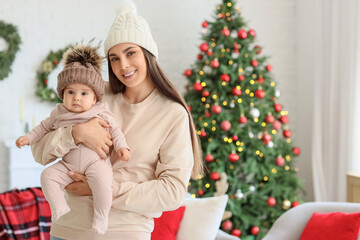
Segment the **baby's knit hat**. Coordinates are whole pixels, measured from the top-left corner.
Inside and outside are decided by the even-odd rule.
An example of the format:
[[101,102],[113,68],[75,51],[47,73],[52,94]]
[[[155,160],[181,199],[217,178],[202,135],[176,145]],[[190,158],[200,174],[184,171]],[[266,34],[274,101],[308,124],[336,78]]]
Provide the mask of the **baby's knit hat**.
[[92,47],[90,43],[86,45],[79,44],[72,47],[67,50],[63,55],[64,69],[58,74],[57,90],[59,98],[63,99],[64,89],[70,84],[78,83],[87,85],[93,89],[96,95],[98,101],[100,101],[103,97],[105,89],[105,83],[101,75],[101,69],[103,57],[98,54],[99,46]]
[[120,43],[133,43],[138,45],[144,48],[154,55],[158,59],[158,49],[156,44],[152,37],[152,35],[148,23],[141,16],[137,15],[136,6],[132,1],[123,1],[120,6],[120,10],[117,17],[112,26],[104,43],[104,49],[106,57],[110,48]]

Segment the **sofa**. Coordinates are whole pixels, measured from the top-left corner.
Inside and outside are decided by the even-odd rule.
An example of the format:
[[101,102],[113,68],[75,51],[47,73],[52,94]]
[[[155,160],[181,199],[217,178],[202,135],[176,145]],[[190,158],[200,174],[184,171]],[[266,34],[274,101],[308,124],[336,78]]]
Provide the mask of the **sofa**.
[[[328,240],[333,239],[357,239],[360,225],[360,203],[330,202],[309,202],[290,209],[277,219],[263,240],[297,240],[304,237],[304,232],[308,232],[315,239],[324,239]],[[228,198],[227,194],[219,196],[206,198],[191,198],[190,196],[185,199],[181,207],[173,211],[166,212],[159,218],[155,218],[155,228],[152,236],[152,240],[190,240],[194,239],[199,240],[238,240],[240,239],[220,230],[219,229],[222,219]],[[7,240],[14,239],[19,240],[49,240],[49,234],[51,223],[51,212],[48,204],[40,188],[28,188],[21,190],[16,189],[0,194],[0,240]],[[330,233],[332,238],[326,237],[325,233]],[[338,233],[342,237],[335,237]],[[325,238],[317,238],[318,235]],[[347,238],[343,237],[349,235]]]
[[[326,239],[352,239],[343,237],[338,238],[334,234],[344,234],[340,232],[347,230],[340,224],[344,223],[348,227],[353,227],[357,232],[359,231],[360,217],[360,203],[332,202],[309,202],[300,205],[287,211],[277,219],[263,239],[264,240],[297,240],[305,236],[301,236],[305,229],[311,227],[311,223],[317,224],[309,220],[314,216],[314,213],[322,213],[326,216],[327,221],[321,220],[316,230],[319,235],[325,236],[325,232],[321,232],[325,229],[327,234],[330,230],[334,230],[335,232],[331,237]],[[346,213],[357,213],[355,219],[356,223],[350,220],[343,220],[349,217]],[[327,226],[327,224],[334,224],[335,227]],[[346,215],[339,216],[340,213],[345,213]],[[333,229],[339,226],[339,229]],[[332,213],[326,215],[326,213]],[[319,237],[314,239],[320,239]],[[351,238],[355,240],[357,238]]]

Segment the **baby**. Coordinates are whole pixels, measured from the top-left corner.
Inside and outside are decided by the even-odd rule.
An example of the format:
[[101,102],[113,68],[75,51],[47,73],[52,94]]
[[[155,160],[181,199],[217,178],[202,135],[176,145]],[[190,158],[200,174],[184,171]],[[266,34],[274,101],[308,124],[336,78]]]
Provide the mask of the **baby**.
[[[19,137],[16,141],[16,145],[20,148],[25,145],[32,145],[41,139],[47,132],[52,131],[60,127],[66,127],[85,122],[95,117],[106,120],[110,126],[109,131],[112,137],[114,149],[121,160],[128,161],[130,157],[130,151],[123,134],[113,115],[108,109],[107,104],[98,102],[103,98],[105,87],[105,83],[101,75],[102,57],[97,53],[100,46],[94,47],[87,45],[76,45],[65,52],[63,58],[65,67],[58,76],[57,90],[59,97],[64,100],[62,104],[57,104],[50,116],[44,120],[30,132],[24,136]],[[70,211],[70,209],[64,197],[64,188],[74,180],[68,176],[68,171],[73,171],[85,174],[92,191],[93,196],[94,216],[92,228],[99,234],[105,234],[108,224],[108,216],[112,203],[112,167],[109,156],[105,161],[101,159],[96,152],[80,144],[77,148],[73,149],[63,157],[63,159],[44,170],[41,175],[41,184],[44,194],[50,205],[52,216],[52,221],[55,221]]]

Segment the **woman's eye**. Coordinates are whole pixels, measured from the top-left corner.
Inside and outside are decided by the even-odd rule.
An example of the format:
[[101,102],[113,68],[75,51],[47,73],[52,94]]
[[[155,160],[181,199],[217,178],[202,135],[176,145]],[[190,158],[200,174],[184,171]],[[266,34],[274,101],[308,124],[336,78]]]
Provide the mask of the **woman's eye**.
[[130,51],[130,53],[129,51],[127,55],[130,56],[134,55],[136,52],[134,51]]
[[114,62],[118,60],[119,59],[114,57],[109,59],[111,60],[109,61]]

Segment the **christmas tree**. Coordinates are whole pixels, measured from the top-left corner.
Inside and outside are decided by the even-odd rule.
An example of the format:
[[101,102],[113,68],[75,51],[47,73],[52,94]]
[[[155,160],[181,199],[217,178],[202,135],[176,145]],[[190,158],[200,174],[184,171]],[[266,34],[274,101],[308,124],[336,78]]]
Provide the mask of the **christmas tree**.
[[189,82],[185,96],[194,120],[200,139],[206,165],[206,174],[189,183],[189,190],[194,197],[207,197],[228,194],[229,198],[221,227],[225,231],[242,239],[261,239],[266,233],[276,219],[289,208],[297,206],[302,201],[300,195],[302,191],[301,181],[296,175],[297,169],[294,165],[294,157],[300,153],[300,149],[292,145],[288,113],[279,102],[279,92],[276,88],[278,84],[273,80],[272,67],[268,62],[268,58],[261,54],[261,47],[255,44],[256,31],[248,27],[241,15],[241,11],[232,0],[223,0],[216,8],[216,14],[213,21],[204,21],[202,25],[204,29],[199,53],[194,64],[184,72]]

